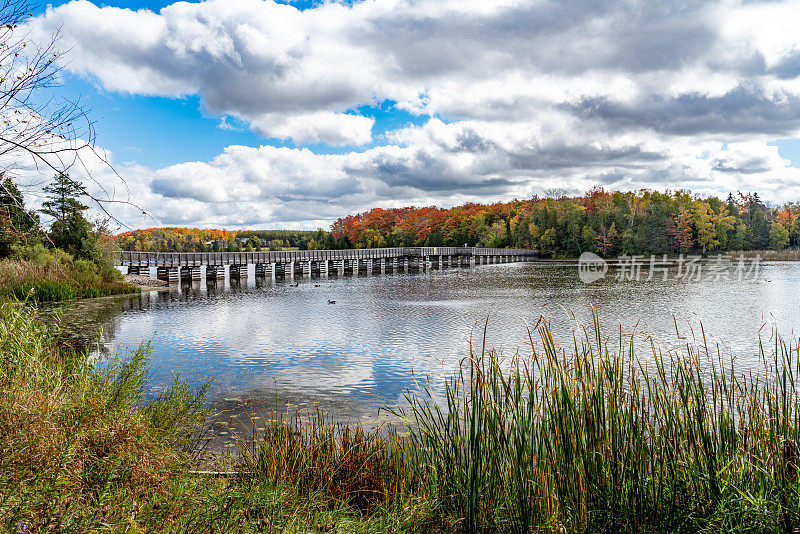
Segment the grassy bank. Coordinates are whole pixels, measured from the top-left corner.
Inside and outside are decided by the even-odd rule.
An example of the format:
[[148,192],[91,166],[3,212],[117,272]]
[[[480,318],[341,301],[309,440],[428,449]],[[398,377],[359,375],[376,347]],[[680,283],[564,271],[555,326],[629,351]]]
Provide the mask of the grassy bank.
[[736,258],[741,257],[753,259],[754,258],[759,258],[765,261],[800,261],[800,250],[792,249],[778,250],[768,250],[746,251],[728,253],[730,256]]
[[68,254],[56,249],[51,250],[39,246],[19,250],[11,257],[0,261],[0,299],[15,298],[22,300],[29,298],[41,302],[105,296],[138,292],[139,288],[123,282],[120,273],[110,265],[102,265],[86,260],[75,260]]
[[594,532],[794,532],[800,525],[800,416],[798,409],[798,349],[776,336],[763,345],[755,368],[740,369],[702,340],[668,350],[649,339],[641,347],[634,338],[602,335],[598,322],[575,329],[565,346],[559,345],[544,321],[531,330],[532,356],[503,358],[492,350],[477,349],[440,394],[408,397],[410,408],[402,415],[409,427],[371,432],[329,423],[320,412],[286,419],[271,413],[252,413],[251,433],[238,439],[238,453],[215,469],[236,474],[195,475],[194,439],[203,417],[202,395],[176,382],[171,391],[149,403],[142,403],[146,358],[145,349],[97,370],[89,364],[86,354],[58,348],[57,334],[40,325],[30,307],[9,303],[0,305],[0,387],[7,395],[0,409],[0,527],[13,532],[68,530],[255,532],[266,531],[364,532],[415,531]]

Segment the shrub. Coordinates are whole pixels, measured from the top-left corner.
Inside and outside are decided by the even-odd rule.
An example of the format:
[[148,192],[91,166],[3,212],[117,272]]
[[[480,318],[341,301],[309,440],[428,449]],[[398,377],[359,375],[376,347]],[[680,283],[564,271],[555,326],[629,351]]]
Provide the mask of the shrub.
[[155,407],[146,403],[143,410],[138,410],[146,380],[147,347],[143,346],[126,358],[113,358],[101,368],[93,366],[87,351],[75,351],[59,347],[56,331],[38,321],[35,310],[19,303],[2,303],[0,307],[0,388],[4,393],[4,401],[0,406],[0,530],[19,531],[23,525],[30,531],[70,530],[85,531],[111,524],[129,524],[130,517],[149,514],[154,518],[165,515],[158,510],[159,502],[174,501],[174,484],[186,478],[175,475],[188,468],[188,458],[181,455],[169,438],[171,434],[151,416],[153,411],[172,414],[167,424],[193,432],[207,413],[202,409],[202,390],[190,405],[185,402],[184,391],[174,396],[163,394]]

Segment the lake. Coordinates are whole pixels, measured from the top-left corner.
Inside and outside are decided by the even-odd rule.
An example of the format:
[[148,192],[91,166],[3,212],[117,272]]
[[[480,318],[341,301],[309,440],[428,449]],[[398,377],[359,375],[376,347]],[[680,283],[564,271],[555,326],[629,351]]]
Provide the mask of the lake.
[[701,320],[709,338],[723,343],[745,367],[757,352],[760,329],[766,338],[774,325],[787,337],[793,337],[800,310],[800,264],[788,262],[763,263],[757,275],[740,281],[707,277],[694,281],[673,276],[633,281],[616,278],[613,268],[604,279],[588,284],[581,282],[576,263],[538,262],[492,265],[409,274],[394,274],[300,280],[296,283],[250,278],[244,282],[186,285],[163,292],[73,302],[60,305],[69,334],[85,340],[101,324],[100,348],[103,353],[126,352],[149,340],[151,347],[151,396],[167,385],[176,372],[196,386],[213,377],[210,403],[219,406],[247,400],[288,402],[300,407],[318,405],[338,420],[377,422],[379,407],[402,404],[403,391],[418,389],[426,376],[432,377],[434,387],[469,354],[470,337],[479,348],[488,316],[487,344],[509,352],[529,353],[527,329],[542,315],[551,320],[556,334],[567,335],[569,309],[582,321],[590,321],[590,306],[596,307],[609,336],[621,329],[649,332],[670,343],[677,341],[676,324],[682,337],[697,331]]

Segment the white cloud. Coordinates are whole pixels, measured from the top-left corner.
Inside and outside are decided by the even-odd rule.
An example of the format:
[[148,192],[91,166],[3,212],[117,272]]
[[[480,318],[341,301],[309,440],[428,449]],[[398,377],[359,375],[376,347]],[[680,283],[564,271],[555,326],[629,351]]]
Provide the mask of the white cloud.
[[167,222],[202,224],[296,224],[311,226],[350,211],[381,205],[443,203],[521,197],[557,186],[579,191],[600,182],[609,187],[688,187],[701,193],[756,188],[776,200],[798,198],[798,169],[789,166],[767,142],[778,137],[800,137],[800,36],[794,27],[800,1],[757,3],[730,0],[684,3],[635,0],[583,4],[526,0],[484,1],[367,0],[350,5],[330,1],[306,12],[268,0],[213,0],[169,5],[157,13],[96,6],[85,0],[76,0],[48,11],[36,20],[34,30],[45,35],[60,27],[65,46],[74,46],[67,69],[92,77],[107,90],[150,95],[201,95],[207,110],[243,123],[261,135],[291,140],[297,144],[363,145],[371,143],[374,119],[357,114],[359,108],[388,100],[429,119],[424,125],[389,133],[386,145],[335,155],[319,155],[303,149],[231,147],[209,162],[190,162],[161,169],[131,169],[144,188],[153,212]]
[[[752,190],[752,176],[758,176],[759,191],[765,199],[800,197],[800,171],[778,155],[777,148],[758,141],[724,144],[709,140],[699,144],[683,141],[664,142],[653,134],[637,137],[627,135],[609,136],[599,143],[591,131],[558,138],[520,123],[505,128],[478,120],[448,125],[434,118],[425,125],[396,132],[395,144],[344,154],[320,155],[305,149],[291,148],[231,146],[211,161],[183,163],[158,169],[127,165],[118,168],[126,180],[125,188],[103,163],[84,156],[94,181],[87,182],[95,195],[103,196],[96,183],[115,183],[114,199],[125,200],[130,189],[131,199],[155,218],[144,217],[134,206],[115,205],[115,212],[128,226],[181,225],[234,228],[260,226],[318,228],[343,215],[372,208],[436,204],[446,206],[467,202],[487,202],[542,193],[555,186],[579,193],[599,184],[611,189],[688,189],[700,194],[726,195],[729,191]],[[87,178],[80,168],[74,168],[73,177]]]
[[251,123],[254,130],[268,137],[275,137],[283,139],[291,139],[297,144],[324,143],[335,145],[362,145],[370,142],[372,138],[371,134],[374,118],[351,114],[324,112],[325,111],[290,115],[276,113],[268,113],[254,118]]

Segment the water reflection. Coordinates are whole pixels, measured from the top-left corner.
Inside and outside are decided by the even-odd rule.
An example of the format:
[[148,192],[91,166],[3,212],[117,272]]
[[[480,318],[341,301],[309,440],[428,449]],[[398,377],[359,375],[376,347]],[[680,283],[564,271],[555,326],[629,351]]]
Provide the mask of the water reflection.
[[528,352],[526,326],[544,315],[550,319],[556,332],[564,334],[568,325],[567,309],[583,322],[590,321],[589,305],[596,305],[610,335],[621,325],[625,333],[637,328],[667,340],[676,340],[674,314],[681,334],[686,336],[702,319],[706,332],[725,342],[745,364],[758,349],[758,332],[763,323],[775,323],[790,336],[800,309],[800,265],[792,263],[765,264],[758,280],[685,282],[680,280],[616,281],[612,277],[587,286],[579,281],[574,264],[529,263],[486,266],[411,274],[350,277],[294,282],[249,278],[240,282],[194,282],[169,291],[77,302],[59,307],[71,336],[84,340],[97,324],[102,325],[101,347],[108,352],[131,350],[149,339],[152,343],[151,368],[154,388],[164,387],[176,372],[198,385],[213,376],[215,404],[254,399],[317,403],[342,419],[374,417],[378,406],[399,404],[405,388],[418,389],[420,377],[450,373],[469,352],[470,336],[477,346],[482,342],[484,320],[489,316],[488,345],[502,347],[505,352]]

